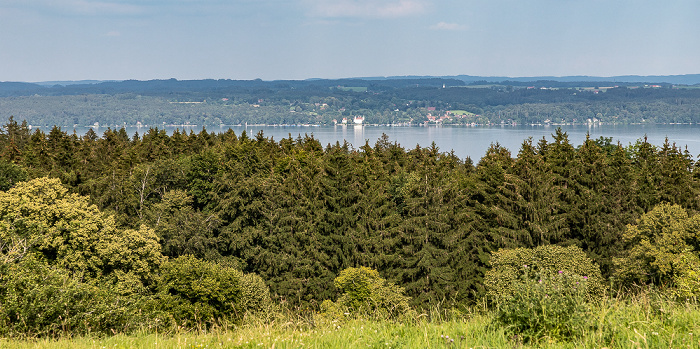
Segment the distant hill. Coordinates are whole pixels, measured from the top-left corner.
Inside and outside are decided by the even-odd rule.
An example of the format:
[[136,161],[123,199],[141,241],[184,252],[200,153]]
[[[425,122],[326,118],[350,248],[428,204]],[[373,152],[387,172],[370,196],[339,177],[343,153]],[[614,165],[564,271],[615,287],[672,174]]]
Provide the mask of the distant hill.
[[105,82],[114,82],[118,80],[82,80],[74,81],[70,80],[72,81],[50,81],[36,82],[35,84],[37,85],[50,87],[58,85],[61,86],[78,85],[93,84],[97,84]]
[[43,85],[18,82],[0,82],[0,102],[0,118],[13,116],[18,120],[26,120],[31,125],[46,127],[57,125],[69,128],[94,125],[117,127],[128,125],[205,125],[210,126],[256,124],[281,125],[332,125],[361,115],[367,124],[393,125],[434,123],[453,124],[554,124],[599,122],[606,123],[700,123],[700,85],[671,88],[675,85],[664,81],[694,82],[699,76],[653,77],[625,77],[626,81],[640,80],[644,82],[603,81],[598,77],[547,77],[499,79],[502,78],[465,76],[451,77],[423,77],[417,76],[344,79],[282,80],[275,81],[251,80],[131,80],[110,82]]
[[31,83],[19,82],[0,82],[0,97],[6,97],[24,95],[30,95],[40,91],[45,88],[36,84]]
[[16,82],[0,82],[0,97],[5,97],[36,94],[57,96],[66,95],[95,94],[106,94],[133,93],[162,96],[172,94],[197,94],[201,93],[214,94],[259,90],[321,89],[340,87],[371,87],[376,90],[411,87],[449,87],[466,85],[464,81],[457,79],[433,77],[427,77],[416,79],[409,78],[376,80],[362,79],[338,79],[286,80],[264,81],[259,79],[251,80],[210,79],[196,80],[178,80],[174,79],[160,80],[151,80],[97,81],[93,80],[32,83]]
[[[657,83],[678,84],[691,85],[700,84],[700,74],[687,74],[685,75],[653,75],[649,76],[629,75],[605,77],[595,76],[565,76],[561,77],[549,76],[521,77],[491,76],[473,76],[467,75],[445,76],[441,76],[441,78],[456,79],[463,81],[468,84],[481,81],[492,83],[497,83],[509,81],[520,82],[552,81],[559,82],[606,82],[629,83]],[[390,79],[403,79],[436,78],[433,76],[393,76],[389,77],[376,77],[360,78],[369,80]]]
[[136,80],[114,81],[87,80],[73,81],[50,81],[34,83],[18,82],[0,82],[0,97],[24,96],[37,94],[58,96],[65,95],[134,93],[152,95],[212,93],[218,93],[238,91],[303,89],[325,89],[339,87],[363,87],[378,91],[411,87],[447,87],[486,84],[495,84],[519,86],[555,87],[564,88],[571,87],[622,86],[638,84],[683,85],[693,85],[700,84],[700,74],[688,74],[686,75],[651,76],[630,75],[607,77],[585,76],[566,76],[562,77],[546,76],[529,77],[481,76],[462,75],[450,76],[407,76],[367,77],[339,79],[277,80],[272,81],[254,80],[207,79],[197,80],[150,80],[144,81]]

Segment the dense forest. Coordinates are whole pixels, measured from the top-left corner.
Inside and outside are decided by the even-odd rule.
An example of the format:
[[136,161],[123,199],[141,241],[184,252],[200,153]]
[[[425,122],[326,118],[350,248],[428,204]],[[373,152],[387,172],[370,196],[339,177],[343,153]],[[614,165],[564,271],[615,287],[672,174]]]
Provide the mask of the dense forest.
[[184,125],[210,126],[253,124],[301,124],[332,125],[361,115],[367,124],[415,124],[427,122],[439,122],[443,124],[556,124],[598,122],[611,123],[700,123],[700,90],[694,86],[678,86],[667,84],[650,85],[610,82],[507,81],[496,83],[477,81],[467,84],[462,80],[439,78],[367,80],[357,79],[291,81],[271,81],[201,80],[189,81],[165,80],[106,82],[91,84],[45,87],[33,84],[0,82],[0,111],[21,120],[30,120],[31,128],[42,127],[47,133],[54,124],[68,130],[77,126],[90,126],[98,124],[104,127]]
[[614,259],[625,252],[623,237],[626,227],[661,203],[677,204],[692,213],[700,210],[700,174],[696,160],[669,141],[659,148],[642,140],[626,148],[607,139],[590,139],[575,147],[561,130],[553,134],[553,141],[527,139],[515,154],[495,143],[477,164],[438,151],[435,147],[406,149],[385,137],[354,150],[345,143],[324,146],[311,137],[274,141],[262,135],[198,132],[169,134],[154,127],[142,136],[129,137],[123,129],[106,131],[101,137],[91,131],[80,137],[55,127],[46,133],[10,119],[2,132],[2,190],[8,190],[21,180],[46,177],[57,178],[68,192],[84,196],[101,211],[113,216],[118,229],[154,229],[166,258],[190,255],[259,275],[277,298],[294,305],[314,305],[333,296],[332,280],[343,268],[365,266],[378,270],[383,277],[404,287],[415,306],[440,299],[469,304],[484,295],[483,277],[489,266],[489,255],[500,248],[533,247],[544,245],[578,246],[600,266],[604,278],[614,275]]

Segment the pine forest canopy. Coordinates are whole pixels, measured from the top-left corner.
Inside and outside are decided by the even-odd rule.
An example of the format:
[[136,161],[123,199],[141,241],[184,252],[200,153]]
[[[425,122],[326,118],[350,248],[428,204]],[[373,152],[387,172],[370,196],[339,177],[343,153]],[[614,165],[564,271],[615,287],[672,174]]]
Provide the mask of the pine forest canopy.
[[577,246],[600,267],[604,279],[614,274],[614,259],[623,256],[630,239],[625,239],[626,227],[662,203],[677,205],[692,215],[700,210],[700,172],[694,158],[668,142],[659,148],[641,140],[627,148],[614,144],[612,139],[591,139],[574,146],[560,129],[554,132],[552,141],[527,139],[517,151],[493,145],[477,164],[438,151],[435,147],[405,149],[385,137],[356,149],[340,143],[324,147],[312,137],[287,138],[276,141],[257,135],[176,131],[171,135],[153,128],[141,136],[130,137],[123,129],[108,129],[101,137],[91,130],[79,137],[54,127],[48,132],[31,129],[11,118],[1,131],[0,185],[4,191],[27,179],[46,177],[59,179],[67,195],[78,194],[112,219],[113,231],[154,232],[165,256],[172,259],[189,255],[259,275],[269,286],[272,295],[295,305],[316,305],[334,295],[333,280],[345,268],[365,266],[379,271],[380,276],[404,288],[413,305],[446,299],[461,303],[473,302],[485,294],[484,281],[491,253],[503,248],[531,248],[543,245]]

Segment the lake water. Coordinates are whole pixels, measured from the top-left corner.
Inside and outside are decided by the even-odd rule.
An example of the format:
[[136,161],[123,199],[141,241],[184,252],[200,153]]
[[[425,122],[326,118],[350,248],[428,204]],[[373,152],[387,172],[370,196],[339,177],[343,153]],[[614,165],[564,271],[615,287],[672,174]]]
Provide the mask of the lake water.
[[[619,141],[622,145],[626,146],[646,136],[649,142],[656,145],[662,145],[668,136],[669,141],[689,150],[695,157],[700,153],[700,125],[590,125],[540,126],[492,126],[488,127],[450,126],[413,126],[409,127],[373,126],[236,126],[230,127],[238,136],[245,130],[250,136],[262,131],[265,136],[278,140],[291,136],[295,138],[306,135],[312,136],[320,141],[323,146],[331,143],[347,141],[356,148],[363,146],[367,140],[372,147],[383,134],[387,134],[391,143],[396,142],[408,150],[417,146],[428,147],[434,142],[441,151],[446,152],[453,150],[457,156],[463,159],[470,156],[475,162],[482,157],[490,145],[497,142],[510,150],[515,157],[524,140],[530,137],[536,142],[544,137],[551,143],[553,134],[558,126],[568,134],[570,142],[575,146],[581,145],[589,133],[591,138],[612,137],[615,143]],[[137,131],[142,135],[147,129],[126,128],[130,135]],[[225,132],[229,127],[206,128],[210,131]],[[199,132],[201,126],[184,129]],[[83,134],[88,129],[76,129],[76,133]],[[165,127],[170,134],[176,127]],[[98,135],[105,131],[97,129]]]

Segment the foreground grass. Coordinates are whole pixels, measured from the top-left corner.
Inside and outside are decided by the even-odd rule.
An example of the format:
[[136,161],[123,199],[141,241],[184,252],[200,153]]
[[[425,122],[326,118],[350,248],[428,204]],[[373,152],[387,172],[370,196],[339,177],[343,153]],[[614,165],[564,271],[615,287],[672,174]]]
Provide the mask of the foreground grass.
[[184,333],[169,335],[144,334],[129,336],[119,335],[101,339],[85,337],[55,340],[19,341],[8,341],[0,342],[1,348],[165,348],[297,348],[301,347],[320,348],[413,348],[464,347],[507,347],[510,340],[503,334],[486,333],[483,318],[475,318],[468,321],[449,321],[440,323],[423,321],[411,324],[371,321],[354,320],[338,325],[329,324],[314,327],[291,324],[279,324],[246,326],[233,330],[204,334]]
[[209,333],[193,332],[178,332],[166,334],[146,333],[113,336],[104,338],[83,337],[58,339],[14,340],[0,339],[0,348],[271,348],[515,348],[700,348],[700,307],[695,303],[675,303],[644,295],[628,300],[606,300],[593,309],[595,324],[580,338],[561,343],[552,342],[545,338],[536,343],[522,344],[504,329],[491,327],[491,314],[475,314],[448,316],[435,313],[414,320],[399,322],[353,319],[342,323],[332,322],[312,325],[311,321],[285,316],[285,320],[258,321],[228,330],[213,331]]

